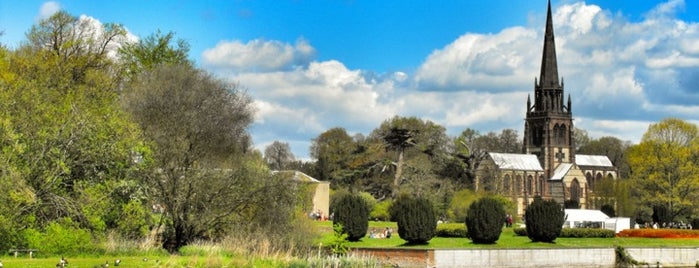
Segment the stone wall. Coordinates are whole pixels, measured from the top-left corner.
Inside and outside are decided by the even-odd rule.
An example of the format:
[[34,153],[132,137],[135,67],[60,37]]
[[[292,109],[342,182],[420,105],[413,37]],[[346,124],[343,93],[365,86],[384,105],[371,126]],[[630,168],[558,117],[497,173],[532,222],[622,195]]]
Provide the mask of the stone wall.
[[[559,249],[440,249],[436,250],[428,249],[390,249],[353,249],[353,253],[360,256],[370,256],[379,260],[383,263],[395,267],[438,267],[442,268],[471,267],[501,267],[505,268],[512,267],[615,267],[615,248],[581,248]],[[699,248],[626,248],[627,253],[633,258],[638,261],[647,263],[652,267],[660,266],[665,267],[695,267],[699,259]]]

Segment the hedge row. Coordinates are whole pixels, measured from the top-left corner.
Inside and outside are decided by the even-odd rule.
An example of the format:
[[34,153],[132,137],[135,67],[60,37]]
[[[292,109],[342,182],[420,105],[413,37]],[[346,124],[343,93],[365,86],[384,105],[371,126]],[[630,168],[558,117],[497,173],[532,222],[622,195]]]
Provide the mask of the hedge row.
[[[613,230],[604,229],[596,228],[562,228],[560,237],[573,238],[612,238],[616,236]],[[526,228],[516,228],[513,230],[517,236],[527,236]]]
[[468,238],[468,232],[466,227],[464,223],[441,223],[437,225],[436,232],[436,236],[441,237],[455,237]]

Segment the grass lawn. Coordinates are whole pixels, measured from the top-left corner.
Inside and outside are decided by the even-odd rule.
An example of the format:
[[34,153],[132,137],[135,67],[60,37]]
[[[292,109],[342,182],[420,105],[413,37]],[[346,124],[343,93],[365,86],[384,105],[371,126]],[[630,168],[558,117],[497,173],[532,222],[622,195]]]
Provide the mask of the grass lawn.
[[[99,268],[107,261],[110,268],[115,267],[114,260],[118,258],[122,261],[119,267],[140,268],[156,268],[161,267],[165,268],[186,267],[284,267],[284,261],[269,259],[265,260],[257,259],[251,259],[243,257],[225,256],[219,254],[214,256],[180,256],[176,255],[143,257],[143,256],[107,257],[78,257],[68,258],[69,264],[65,267],[74,268]],[[30,268],[34,267],[38,268],[55,267],[61,257],[37,258],[30,259],[25,256],[16,258],[9,256],[5,256],[2,260],[4,267],[25,267]]]
[[[528,237],[515,235],[512,228],[505,228],[496,243],[491,245],[475,244],[466,238],[448,238],[436,237],[429,241],[429,244],[423,245],[406,245],[404,240],[400,239],[396,231],[394,236],[389,239],[371,239],[366,237],[357,242],[350,242],[348,246],[358,248],[388,247],[405,248],[462,249],[475,248],[490,248],[494,249],[505,248],[573,248],[588,247],[592,248],[599,247],[614,247],[618,245],[624,247],[699,247],[699,239],[674,239],[652,238],[628,238],[624,237],[606,238],[557,238],[554,243],[531,242]],[[315,222],[322,232],[322,238],[317,242],[327,246],[333,238],[332,227],[332,221],[327,221],[323,222]],[[369,221],[369,230],[373,229],[382,230],[386,227],[391,227],[397,229],[396,222],[379,222]]]

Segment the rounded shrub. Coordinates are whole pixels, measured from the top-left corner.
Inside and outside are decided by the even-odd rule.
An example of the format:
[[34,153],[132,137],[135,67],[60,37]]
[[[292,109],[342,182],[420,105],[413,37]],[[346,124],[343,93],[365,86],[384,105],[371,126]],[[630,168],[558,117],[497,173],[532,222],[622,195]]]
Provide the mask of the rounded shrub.
[[425,244],[435,236],[437,221],[433,206],[429,200],[422,198],[416,198],[404,197],[397,200],[392,208],[393,213],[396,219],[400,238],[412,244]]
[[343,232],[347,234],[347,240],[352,241],[357,241],[366,235],[368,228],[368,219],[369,211],[366,202],[361,196],[349,194],[341,197],[336,201],[334,209],[333,224],[341,224]]
[[501,234],[506,214],[501,202],[491,197],[484,197],[470,204],[470,206],[467,213],[466,224],[469,236],[474,243],[483,244],[491,244],[496,242]]
[[527,208],[525,212],[525,220],[527,235],[533,242],[553,242],[561,233],[562,226],[565,221],[565,213],[563,208],[554,200],[544,200],[537,196],[532,203]]

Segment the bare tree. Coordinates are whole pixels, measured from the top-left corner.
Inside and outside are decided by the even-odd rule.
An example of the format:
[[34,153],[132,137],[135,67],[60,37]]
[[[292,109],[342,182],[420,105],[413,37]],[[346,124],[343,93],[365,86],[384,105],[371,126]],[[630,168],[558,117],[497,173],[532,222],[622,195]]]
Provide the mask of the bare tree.
[[274,141],[274,142],[265,148],[264,154],[264,158],[267,163],[272,170],[283,170],[287,168],[289,164],[295,161],[295,157],[291,151],[289,143],[282,142],[278,141]]
[[246,129],[252,121],[251,99],[235,85],[226,83],[188,65],[162,65],[142,74],[127,91],[124,98],[126,106],[143,130],[145,135],[152,143],[154,148],[152,157],[154,172],[145,180],[156,192],[157,201],[164,205],[169,223],[164,241],[165,248],[173,252],[197,237],[203,237],[213,230],[220,230],[229,216],[253,205],[252,201],[259,192],[247,188],[254,184],[252,179],[261,173],[241,164],[250,146],[250,139]]

